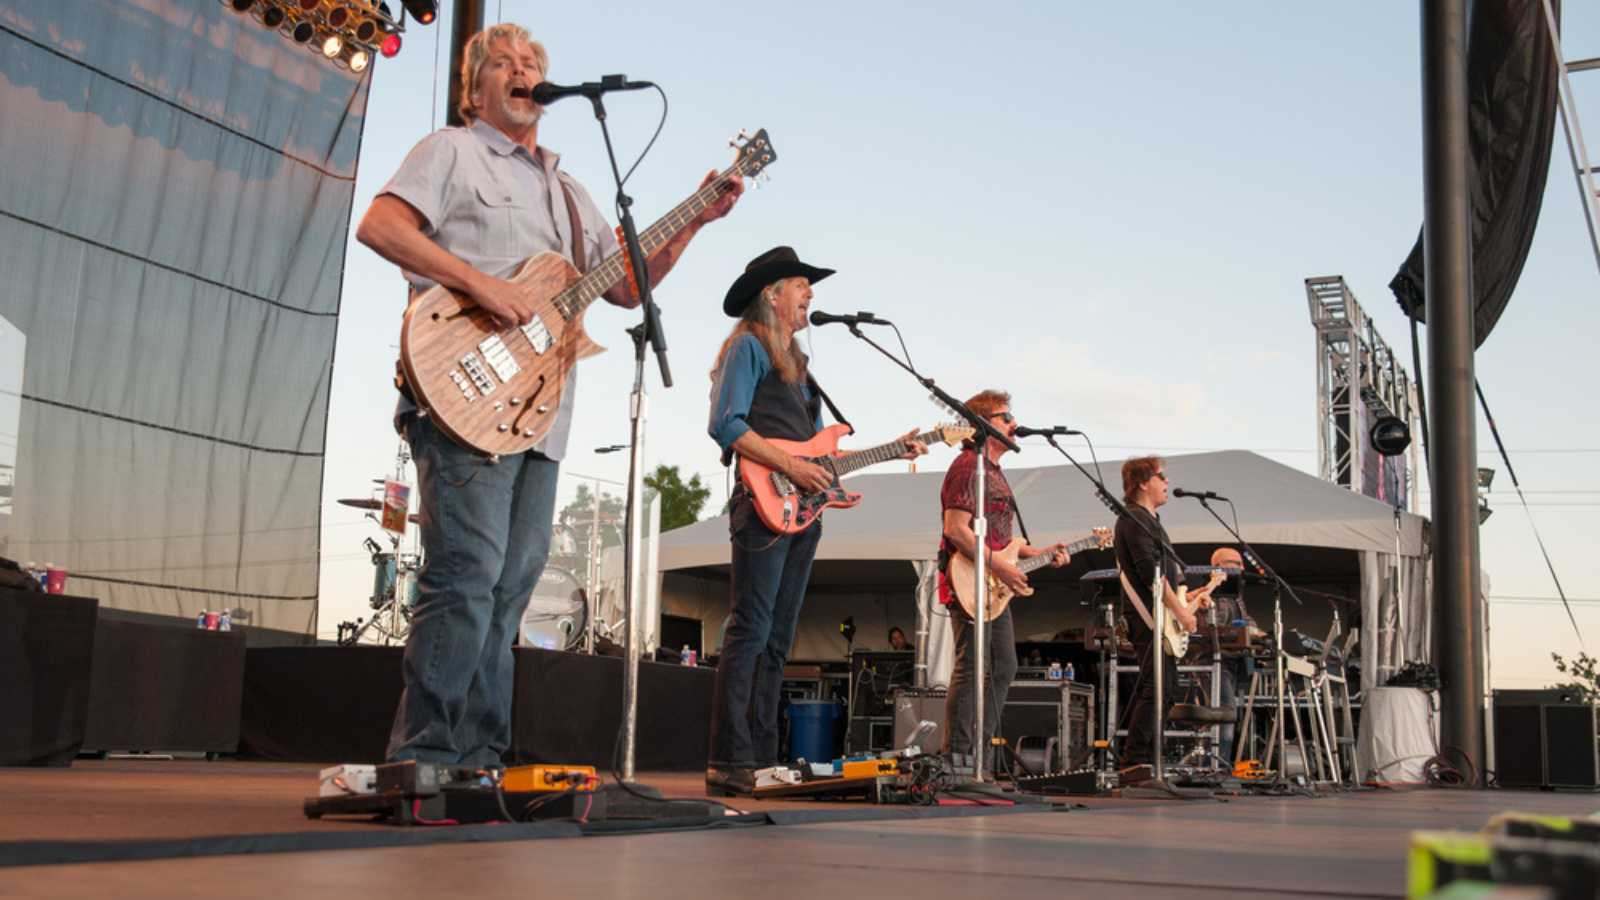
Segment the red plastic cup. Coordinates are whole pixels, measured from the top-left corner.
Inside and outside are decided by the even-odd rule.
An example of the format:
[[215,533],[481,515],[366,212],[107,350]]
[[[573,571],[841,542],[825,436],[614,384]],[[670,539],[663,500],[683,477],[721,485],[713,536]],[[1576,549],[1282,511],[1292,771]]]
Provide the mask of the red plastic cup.
[[63,569],[54,567],[47,568],[47,592],[51,594],[64,594],[67,577],[67,571]]
[[214,631],[219,629],[220,613],[216,611],[207,611],[205,614],[205,629]]

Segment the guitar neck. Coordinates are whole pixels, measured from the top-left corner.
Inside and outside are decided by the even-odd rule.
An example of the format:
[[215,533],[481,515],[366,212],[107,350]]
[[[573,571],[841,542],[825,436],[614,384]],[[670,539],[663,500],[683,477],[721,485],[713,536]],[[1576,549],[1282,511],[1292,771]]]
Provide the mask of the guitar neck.
[[[899,458],[906,452],[904,440],[895,440],[871,448],[847,453],[831,460],[835,473],[841,477],[862,468]],[[924,443],[931,443],[939,438],[939,431],[933,430],[916,435],[913,440]]]
[[[746,175],[747,159],[742,158],[711,182],[702,187],[639,235],[639,244],[647,260],[722,195],[723,189],[734,177]],[[569,322],[627,276],[626,253],[617,251],[554,298],[554,304]]]
[[[1017,568],[1024,574],[1049,565],[1053,558],[1053,553],[1042,553],[1017,563]],[[1099,539],[1092,535],[1066,545],[1067,553],[1072,554],[1098,547],[1100,543]]]

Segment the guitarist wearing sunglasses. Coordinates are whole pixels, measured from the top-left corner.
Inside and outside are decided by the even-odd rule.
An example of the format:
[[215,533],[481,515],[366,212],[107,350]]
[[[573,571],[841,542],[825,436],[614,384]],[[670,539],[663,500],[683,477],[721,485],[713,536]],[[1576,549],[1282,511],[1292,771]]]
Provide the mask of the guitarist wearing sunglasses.
[[[1132,458],[1123,463],[1122,477],[1127,514],[1117,519],[1114,536],[1117,566],[1125,581],[1125,589],[1134,591],[1135,613],[1126,617],[1129,636],[1141,665],[1137,683],[1126,719],[1129,732],[1121,754],[1124,771],[1152,762],[1154,751],[1153,706],[1155,702],[1154,665],[1163,664],[1163,718],[1175,701],[1178,674],[1176,658],[1162,650],[1160,636],[1154,634],[1148,620],[1155,601],[1165,603],[1165,615],[1174,619],[1183,631],[1193,633],[1198,627],[1197,617],[1174,586],[1184,584],[1178,561],[1164,549],[1171,543],[1156,511],[1170,499],[1165,463],[1159,456]],[[1197,609],[1210,604],[1209,596],[1200,596]]]
[[[706,784],[711,795],[752,794],[755,770],[779,764],[779,706],[784,665],[791,649],[821,531],[820,520],[792,533],[775,531],[763,522],[743,481],[730,497],[731,609],[715,680]],[[723,344],[713,369],[712,408],[708,431],[722,450],[724,465],[736,456],[762,464],[809,495],[832,487],[835,475],[824,467],[780,449],[773,441],[806,441],[823,430],[822,403],[840,418],[808,371],[807,360],[793,336],[806,326],[813,285],[835,272],[802,262],[791,247],[779,246],[754,259],[729,290],[722,305],[726,314],[739,320]],[[913,431],[902,437],[902,458],[911,459],[928,451]]]
[[[957,553],[972,561],[980,550],[972,526],[977,506],[975,491],[979,451],[971,440],[947,471],[941,490],[942,537],[939,550],[939,599],[950,612],[956,657],[947,696],[945,754],[972,754],[976,713],[975,622],[962,608],[950,578],[950,560]],[[1002,585],[1019,594],[1029,593],[1027,576],[999,553],[1011,544],[1016,502],[998,460],[1009,448],[992,440],[984,445],[987,533],[985,542],[989,569]],[[988,622],[986,706],[983,766],[991,765],[990,739],[996,733],[1005,700],[1018,667],[1012,613],[1009,607]],[[1010,437],[1018,427],[1010,406],[1010,394],[996,390],[986,390],[965,401],[968,408],[989,419],[991,425]],[[1044,548],[1023,546],[1018,556],[1024,559],[1049,553],[1053,567],[1065,566],[1070,558],[1063,543]]]

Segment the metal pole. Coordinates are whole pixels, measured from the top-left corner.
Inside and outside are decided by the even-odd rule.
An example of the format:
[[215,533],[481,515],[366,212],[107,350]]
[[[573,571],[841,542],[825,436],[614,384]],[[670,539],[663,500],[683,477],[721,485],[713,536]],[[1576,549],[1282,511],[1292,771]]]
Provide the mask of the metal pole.
[[596,481],[593,496],[591,528],[588,538],[588,546],[586,573],[587,622],[585,642],[586,652],[592,655],[596,653],[596,618],[599,609],[598,586],[598,559],[601,543],[599,536],[600,512],[600,498],[599,483]]
[[1468,758],[1474,786],[1481,781],[1484,742],[1482,709],[1480,569],[1476,496],[1476,439],[1474,397],[1474,331],[1471,268],[1467,78],[1467,0],[1421,0],[1424,174],[1425,189],[1424,250],[1430,392],[1434,409],[1431,417],[1433,557],[1441,683],[1441,734],[1443,747],[1456,749]]
[[986,490],[987,442],[981,433],[977,439],[974,531],[975,537],[975,615],[973,624],[974,662],[975,719],[973,741],[975,782],[987,781],[983,756],[987,745],[985,736],[987,639],[988,633],[988,588]]
[[636,378],[631,400],[633,424],[629,482],[626,590],[625,610],[626,622],[624,686],[622,776],[624,781],[634,780],[637,734],[638,673],[642,647],[640,604],[643,593],[645,572],[642,557],[645,423],[647,418],[648,400],[645,384],[643,346],[639,338],[636,362]]
[[483,0],[453,0],[451,18],[450,57],[448,76],[447,112],[446,121],[449,126],[461,126],[465,124],[460,114],[459,105],[462,87],[461,80],[461,70],[467,42],[474,34],[488,26],[487,5]]

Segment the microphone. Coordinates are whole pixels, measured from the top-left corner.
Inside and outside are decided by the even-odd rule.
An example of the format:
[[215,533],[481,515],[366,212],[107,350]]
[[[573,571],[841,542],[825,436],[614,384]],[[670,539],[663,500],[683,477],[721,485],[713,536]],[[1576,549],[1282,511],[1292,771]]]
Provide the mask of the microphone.
[[1171,491],[1173,495],[1180,498],[1189,498],[1206,499],[1222,501],[1228,501],[1228,498],[1211,491],[1192,491],[1181,488],[1175,488]]
[[1068,435],[1081,435],[1081,431],[1070,429],[1064,426],[1054,426],[1043,428],[1038,428],[1023,426],[1019,426],[1014,433],[1016,437],[1043,436]]
[[561,85],[548,82],[542,82],[534,86],[528,91],[528,95],[536,104],[544,106],[569,96],[584,96],[592,99],[609,92],[650,88],[656,85],[647,81],[627,81],[625,75],[608,75],[602,77],[601,82],[588,82],[576,85]]
[[852,314],[830,314],[819,310],[811,313],[809,317],[810,324],[818,326],[837,323],[853,326],[861,324],[887,325],[892,324],[887,320],[878,318],[872,313],[863,311]]

